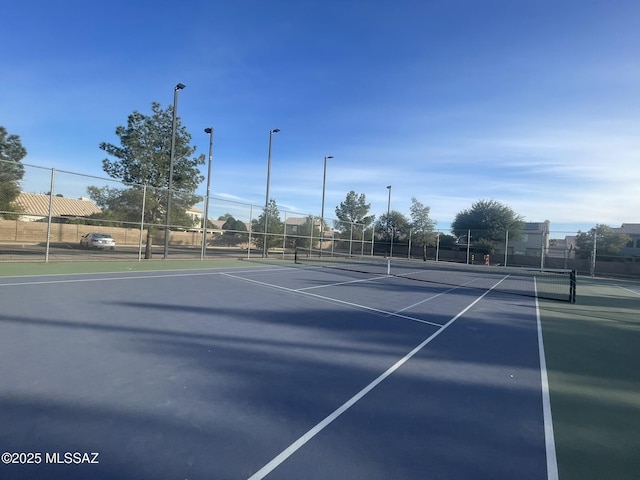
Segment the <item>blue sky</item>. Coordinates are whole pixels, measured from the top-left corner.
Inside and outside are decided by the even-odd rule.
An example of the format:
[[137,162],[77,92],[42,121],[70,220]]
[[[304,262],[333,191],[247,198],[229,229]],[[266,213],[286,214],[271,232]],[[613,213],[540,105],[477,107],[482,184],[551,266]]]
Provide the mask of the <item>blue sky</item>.
[[[506,203],[528,221],[551,220],[551,230],[570,233],[602,223],[613,226],[640,221],[640,2],[617,0],[467,0],[427,1],[329,0],[127,1],[91,2],[75,0],[52,2],[24,0],[3,5],[0,124],[19,136],[28,151],[25,163],[103,177],[101,142],[119,143],[114,131],[134,109],[146,114],[155,100],[165,108],[173,102],[173,87],[180,82],[187,86],[180,92],[178,112],[200,153],[207,155],[209,142],[203,128],[214,126],[212,196],[264,205],[269,129],[282,130],[274,136],[270,192],[282,210],[320,215],[324,155],[335,156],[328,164],[325,214],[328,218],[350,190],[365,194],[374,215],[387,213],[388,185],[392,185],[391,208],[408,215],[412,196],[431,208],[431,217],[445,230],[457,213],[483,198]],[[56,190],[67,196],[87,195],[83,186],[61,176]],[[29,170],[24,189],[48,192],[48,185]]]

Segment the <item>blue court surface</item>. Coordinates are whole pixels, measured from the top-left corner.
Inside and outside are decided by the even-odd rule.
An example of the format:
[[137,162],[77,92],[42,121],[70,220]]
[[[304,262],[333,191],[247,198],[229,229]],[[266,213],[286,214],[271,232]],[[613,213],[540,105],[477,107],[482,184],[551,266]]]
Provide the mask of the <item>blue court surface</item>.
[[544,366],[535,298],[509,294],[494,287],[510,283],[508,276],[489,275],[461,280],[466,286],[420,282],[402,278],[299,266],[265,266],[222,269],[0,278],[0,449],[3,453],[0,478],[13,479],[442,479],[550,479],[557,475]]

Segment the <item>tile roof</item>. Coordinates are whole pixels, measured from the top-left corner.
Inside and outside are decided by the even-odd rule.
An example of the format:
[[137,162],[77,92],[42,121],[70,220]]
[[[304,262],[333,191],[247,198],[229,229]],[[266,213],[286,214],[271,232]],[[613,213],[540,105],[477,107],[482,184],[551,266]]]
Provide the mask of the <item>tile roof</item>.
[[[305,225],[308,221],[308,217],[288,217],[290,218],[286,218],[285,223],[288,225]],[[317,225],[320,223],[320,218],[316,217],[314,217],[314,224]]]
[[622,233],[640,235],[640,223],[623,223],[621,227],[615,229],[618,233]]
[[[83,217],[102,212],[97,206],[88,199],[75,199],[53,196],[52,215],[56,217]],[[50,196],[41,194],[25,193],[24,192],[19,194],[14,203],[20,214],[47,217],[49,213],[49,204]]]

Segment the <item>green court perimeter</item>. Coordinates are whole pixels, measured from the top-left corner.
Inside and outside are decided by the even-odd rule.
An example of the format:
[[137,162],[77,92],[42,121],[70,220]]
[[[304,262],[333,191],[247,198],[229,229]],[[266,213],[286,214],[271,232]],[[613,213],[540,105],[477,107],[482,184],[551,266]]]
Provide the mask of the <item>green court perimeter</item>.
[[541,303],[541,315],[547,364],[559,476],[560,480],[609,479],[638,479],[640,469],[640,283],[579,278],[577,303],[572,305],[546,301]]
[[[142,262],[135,261],[75,262],[52,262],[46,263],[42,262],[24,263],[0,263],[0,276],[29,276],[102,273],[137,271],[151,271],[184,270],[239,267],[280,264],[284,262],[270,259],[262,259],[257,257],[249,259],[231,259],[181,260],[146,260]],[[286,262],[288,264],[293,262]]]
[[[559,476],[560,480],[585,479],[637,479],[640,471],[640,349],[640,283],[625,281],[579,278],[577,304],[541,300],[540,307],[549,382]],[[64,274],[242,267],[269,264],[294,265],[291,261],[257,259],[212,260],[199,261],[157,260],[139,262],[0,263],[0,276],[31,276]]]

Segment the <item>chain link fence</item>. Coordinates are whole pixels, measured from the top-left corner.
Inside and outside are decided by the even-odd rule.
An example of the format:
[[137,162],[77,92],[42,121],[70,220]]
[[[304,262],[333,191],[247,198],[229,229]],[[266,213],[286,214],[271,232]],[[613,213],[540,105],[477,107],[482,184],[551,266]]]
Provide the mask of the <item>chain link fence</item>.
[[[358,255],[377,255],[482,264],[577,270],[580,274],[640,277],[640,224],[626,224],[617,229],[598,225],[588,232],[563,232],[551,230],[549,222],[527,223],[521,234],[505,231],[487,241],[487,232],[470,231],[457,237],[446,231],[421,232],[376,230],[376,225],[365,225],[299,212],[280,210],[275,204],[257,205],[214,196],[208,198],[178,191],[171,192],[171,212],[167,211],[169,193],[167,189],[143,185],[130,185],[111,179],[19,163],[30,192],[22,191],[19,181],[12,180],[10,174],[16,163],[0,161],[0,261],[43,261],[185,259],[274,257],[292,258],[297,247]],[[111,236],[115,244],[93,241],[96,234]]]

